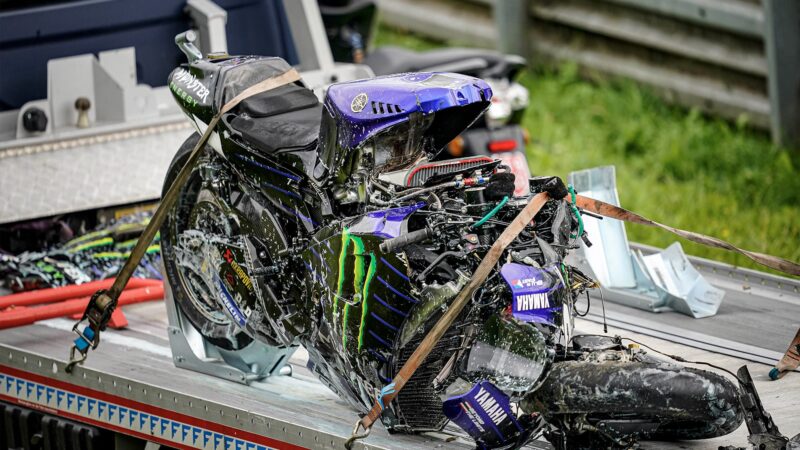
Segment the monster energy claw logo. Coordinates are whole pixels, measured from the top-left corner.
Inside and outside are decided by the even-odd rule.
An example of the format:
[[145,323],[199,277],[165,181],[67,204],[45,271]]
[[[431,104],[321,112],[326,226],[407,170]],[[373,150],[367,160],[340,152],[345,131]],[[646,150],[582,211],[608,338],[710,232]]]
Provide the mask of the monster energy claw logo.
[[[365,325],[368,312],[369,289],[376,272],[377,264],[374,253],[366,254],[364,243],[361,238],[350,234],[348,229],[344,228],[342,234],[342,246],[339,259],[339,272],[336,295],[334,296],[333,307],[334,316],[338,309],[339,298],[343,298],[345,284],[348,280],[347,269],[347,259],[349,255],[354,258],[353,277],[353,287],[352,302],[345,302],[342,320],[342,346],[346,349],[348,344],[347,331],[351,308],[359,307],[361,310],[358,333],[357,348],[361,350],[364,340]],[[369,265],[365,268],[365,258],[369,258]],[[352,244],[352,254],[349,252]]]
[[361,93],[354,97],[351,103],[351,110],[357,113],[362,111],[365,107],[368,101],[368,97],[366,93]]

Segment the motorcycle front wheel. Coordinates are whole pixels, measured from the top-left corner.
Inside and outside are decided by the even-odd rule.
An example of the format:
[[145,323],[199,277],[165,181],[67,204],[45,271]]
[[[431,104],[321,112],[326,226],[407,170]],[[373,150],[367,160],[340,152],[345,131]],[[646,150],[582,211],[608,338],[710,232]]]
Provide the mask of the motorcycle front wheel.
[[604,362],[568,361],[554,364],[540,388],[526,396],[521,405],[526,412],[541,414],[559,430],[558,440],[566,440],[566,445],[558,441],[557,446],[582,449],[588,441],[590,448],[594,439],[611,442],[629,439],[668,440],[705,439],[725,435],[737,429],[744,419],[739,402],[739,391],[736,385],[723,376],[707,371],[661,362]]
[[[212,344],[224,350],[239,350],[250,344],[253,339],[242,331],[222,310],[213,291],[207,285],[198,274],[199,270],[186,263],[180,263],[178,253],[179,238],[181,234],[189,230],[213,233],[221,231],[212,228],[222,228],[222,225],[215,227],[214,221],[203,216],[213,216],[213,202],[204,197],[201,176],[195,169],[181,190],[173,208],[167,215],[160,231],[163,262],[174,300],[180,311],[197,330]],[[200,137],[194,133],[181,146],[172,161],[168,170],[163,188],[163,194],[167,191],[188,158]],[[207,145],[203,151],[214,152]]]

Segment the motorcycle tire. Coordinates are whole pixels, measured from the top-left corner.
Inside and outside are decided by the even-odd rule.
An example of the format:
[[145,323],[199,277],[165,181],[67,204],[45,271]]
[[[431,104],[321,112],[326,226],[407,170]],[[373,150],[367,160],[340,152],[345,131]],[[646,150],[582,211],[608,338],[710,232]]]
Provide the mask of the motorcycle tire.
[[[190,282],[182,273],[177,261],[174,248],[179,234],[187,228],[189,217],[197,201],[199,189],[202,181],[198,172],[194,171],[182,188],[175,205],[165,219],[160,231],[162,258],[174,301],[181,312],[195,328],[212,344],[224,350],[233,351],[244,348],[254,340],[236,326],[234,322],[228,318],[220,307],[219,314],[215,314],[215,320],[208,320],[207,312],[202,311],[197,301],[191,298],[197,293],[192,291],[193,287],[189,286]],[[169,166],[162,191],[162,195],[167,191],[182,168],[199,139],[199,135],[193,133],[181,146]],[[213,152],[207,145],[204,151]]]
[[[526,412],[543,414],[549,423],[574,423],[574,418],[579,418],[607,437],[618,439],[676,440],[713,438],[727,434],[737,429],[744,419],[739,400],[739,390],[735,384],[726,378],[713,372],[661,362],[604,362],[568,361],[554,364],[540,388],[526,396],[521,405]],[[570,433],[574,434],[570,448],[578,442],[586,442],[586,437],[581,437],[574,431],[561,431],[569,442]]]

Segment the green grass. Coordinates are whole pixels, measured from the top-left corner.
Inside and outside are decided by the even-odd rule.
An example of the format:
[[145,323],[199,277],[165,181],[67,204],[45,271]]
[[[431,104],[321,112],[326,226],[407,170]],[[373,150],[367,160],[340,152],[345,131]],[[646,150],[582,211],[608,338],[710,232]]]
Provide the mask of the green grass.
[[[591,82],[580,78],[576,66],[566,65],[556,69],[538,69],[524,74],[519,81],[530,90],[531,104],[525,116],[524,125],[530,132],[532,141],[528,148],[529,164],[536,175],[558,175],[565,178],[570,171],[605,165],[615,165],[621,205],[659,222],[725,239],[742,248],[783,257],[795,261],[800,260],[800,175],[788,152],[772,145],[767,135],[749,128],[744,117],[735,123],[707,117],[698,112],[669,105],[646,89],[628,81],[594,78]],[[626,228],[630,240],[663,247],[679,239],[687,253],[761,270],[765,269],[740,255],[691,243],[664,231],[628,224]],[[443,45],[399,31],[379,26],[376,45],[397,45],[423,50]]]

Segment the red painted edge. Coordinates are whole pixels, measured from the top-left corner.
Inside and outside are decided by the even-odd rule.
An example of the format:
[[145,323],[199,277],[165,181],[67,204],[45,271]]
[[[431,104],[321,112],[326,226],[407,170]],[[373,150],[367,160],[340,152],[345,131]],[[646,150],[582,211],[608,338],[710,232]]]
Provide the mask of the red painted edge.
[[[14,377],[26,379],[41,384],[49,385],[53,387],[71,391],[75,393],[113,403],[163,417],[173,419],[180,422],[230,436],[269,446],[280,450],[306,450],[306,448],[272,438],[209,421],[114,395],[39,375],[3,365],[0,365],[0,373],[5,373]],[[58,414],[62,414],[77,421],[91,423],[98,427],[111,429],[122,433],[135,435],[150,440],[157,440],[166,445],[189,449],[193,448],[172,441],[162,440],[154,436],[93,420],[89,418],[58,410]],[[0,398],[6,398],[20,405],[46,410],[50,409],[33,403],[0,394]]]

